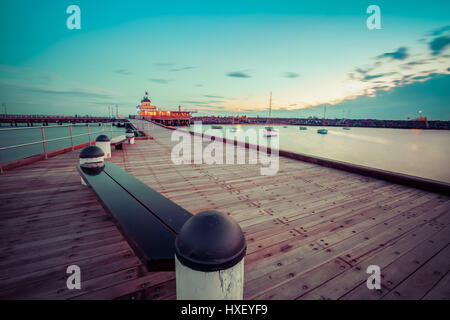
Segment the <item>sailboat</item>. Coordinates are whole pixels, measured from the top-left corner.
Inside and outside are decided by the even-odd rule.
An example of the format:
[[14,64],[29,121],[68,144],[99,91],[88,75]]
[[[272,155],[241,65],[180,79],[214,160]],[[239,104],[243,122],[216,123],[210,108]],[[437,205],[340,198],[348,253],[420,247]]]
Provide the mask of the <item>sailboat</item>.
[[317,132],[319,134],[327,134],[328,132],[328,130],[324,128],[325,124],[325,118],[326,110],[326,106],[324,106],[324,114],[322,122],[322,129],[318,129]]
[[[269,137],[276,136],[278,133],[276,129],[275,129],[271,126],[266,126],[265,128],[264,135],[265,137]],[[270,94],[269,112],[269,118],[267,121],[268,124],[270,124],[269,122],[271,117],[271,113],[272,99],[272,91]]]

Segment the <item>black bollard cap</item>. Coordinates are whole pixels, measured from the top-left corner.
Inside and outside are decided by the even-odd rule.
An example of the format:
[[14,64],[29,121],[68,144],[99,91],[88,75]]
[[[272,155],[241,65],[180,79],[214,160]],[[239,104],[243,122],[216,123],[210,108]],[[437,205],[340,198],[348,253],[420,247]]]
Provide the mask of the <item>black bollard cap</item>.
[[97,146],[86,146],[81,152],[79,157],[82,158],[98,158],[104,156],[104,151],[103,153],[102,149]]
[[97,142],[108,142],[111,140],[107,137],[109,136],[103,135],[99,135],[96,139]]
[[245,237],[238,223],[230,217],[217,211],[206,211],[197,214],[189,219],[183,226],[175,242],[175,250],[178,260],[184,265],[192,269],[200,271],[209,272],[217,271],[231,268],[242,260],[246,253],[246,242]]

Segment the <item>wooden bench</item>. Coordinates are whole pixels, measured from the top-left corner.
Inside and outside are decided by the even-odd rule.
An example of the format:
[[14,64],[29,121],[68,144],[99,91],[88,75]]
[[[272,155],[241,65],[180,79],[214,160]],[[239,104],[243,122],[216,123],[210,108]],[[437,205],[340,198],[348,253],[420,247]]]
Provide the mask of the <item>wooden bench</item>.
[[127,141],[128,139],[125,135],[121,135],[121,136],[114,137],[110,142],[112,147],[113,146],[114,146],[116,150],[121,150],[123,147],[123,143]]
[[124,237],[149,271],[173,271],[175,267],[174,261],[175,249],[175,240],[182,227],[192,214],[154,190],[122,169],[110,162],[105,162],[103,170],[91,171],[78,165],[77,169],[82,177],[93,190],[107,212],[111,214]]

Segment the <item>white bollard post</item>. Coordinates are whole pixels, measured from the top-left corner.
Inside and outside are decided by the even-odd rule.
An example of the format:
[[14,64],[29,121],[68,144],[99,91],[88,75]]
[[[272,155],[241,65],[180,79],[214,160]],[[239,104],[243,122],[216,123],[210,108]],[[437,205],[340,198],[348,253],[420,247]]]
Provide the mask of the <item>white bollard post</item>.
[[126,135],[128,139],[129,144],[132,145],[135,143],[135,135],[133,131],[134,130],[128,129],[126,131]]
[[[82,168],[90,169],[91,168],[97,168],[104,167],[104,152],[99,147],[95,146],[86,146],[81,152],[79,157],[80,159],[80,164]],[[81,177],[81,184],[86,186],[86,182]]]
[[96,139],[95,145],[99,147],[103,151],[105,155],[105,159],[111,158],[111,146],[110,139],[105,135],[99,135]]
[[244,271],[244,259],[246,252],[246,242],[245,237],[239,225],[232,218],[217,211],[204,211],[190,218],[183,226],[176,240],[175,245],[176,290],[177,300],[243,300]]

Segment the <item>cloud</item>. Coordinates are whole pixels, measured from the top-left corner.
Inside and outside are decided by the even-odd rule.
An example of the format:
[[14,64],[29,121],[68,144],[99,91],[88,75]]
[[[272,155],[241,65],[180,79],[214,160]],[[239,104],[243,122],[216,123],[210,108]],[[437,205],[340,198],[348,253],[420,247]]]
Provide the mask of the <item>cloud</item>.
[[187,67],[182,67],[169,69],[169,71],[174,72],[182,71],[184,70],[188,70],[196,68],[197,67],[189,66],[185,66]]
[[283,75],[283,77],[288,78],[298,78],[300,75],[298,73],[292,72],[285,72]]
[[182,103],[190,104],[203,105],[207,104],[207,102],[201,101],[183,100],[185,101],[182,101]]
[[439,36],[444,33],[448,31],[450,31],[450,26],[446,26],[442,27],[438,29],[437,29],[432,32],[431,33],[432,36]]
[[407,52],[407,48],[405,47],[401,47],[396,50],[397,51],[385,53],[377,57],[380,58],[390,58],[394,60],[405,60],[409,55]]
[[356,68],[355,71],[361,74],[365,74],[370,70],[365,70],[361,68]]
[[149,79],[150,81],[161,84],[166,84],[174,80],[162,79]]
[[432,52],[432,55],[437,55],[443,51],[450,43],[450,37],[448,36],[441,36],[443,37],[438,37],[432,40],[429,44],[430,48]]
[[384,74],[377,74],[375,75],[367,75],[362,78],[362,81],[368,81],[374,79],[379,78],[384,76]]
[[245,78],[250,78],[251,76],[243,72],[230,72],[226,74],[228,77]]
[[37,88],[29,88],[28,91],[45,94],[60,95],[75,96],[79,97],[100,98],[110,98],[110,95],[106,93],[102,93],[89,91],[79,90],[52,90]]
[[120,69],[113,71],[118,74],[125,75],[130,75],[133,73],[129,71],[124,69]]
[[431,74],[430,75],[420,76],[416,76],[411,79],[415,80],[422,80],[430,78]]
[[415,65],[422,65],[426,63],[422,61],[410,61],[412,62],[409,62],[406,64],[410,66]]
[[[367,81],[383,77],[388,76],[389,76],[397,73],[395,72],[390,72],[386,73],[383,73],[371,75],[366,75],[360,80],[364,81]],[[376,82],[379,83],[379,81]]]
[[218,99],[222,98],[226,98],[223,96],[209,95],[203,95],[203,97],[212,98],[220,98]]

